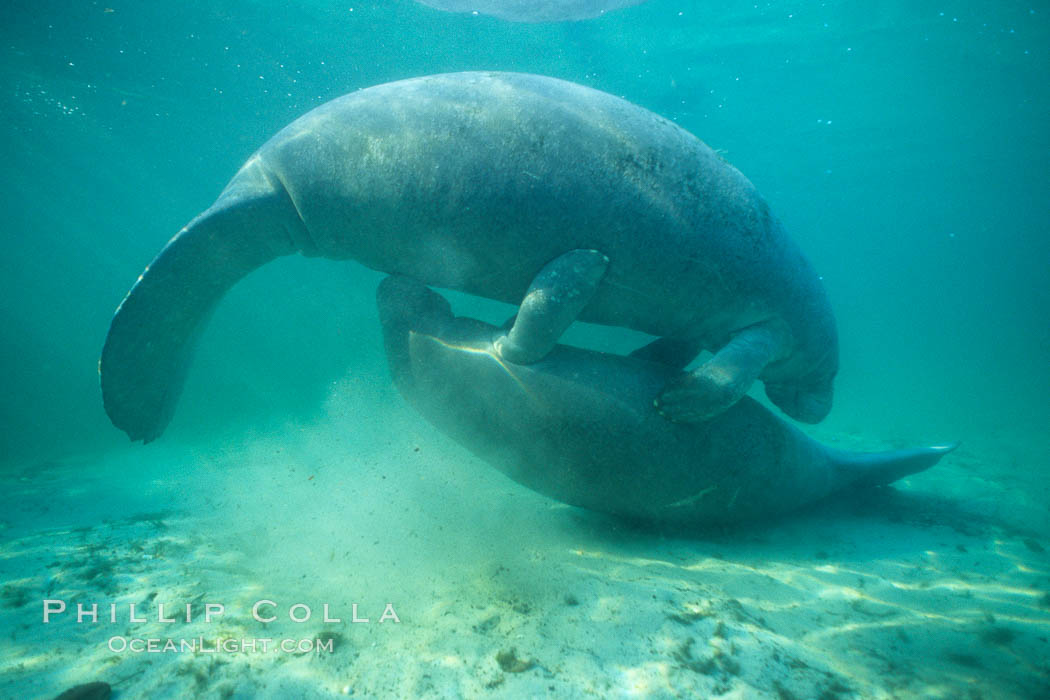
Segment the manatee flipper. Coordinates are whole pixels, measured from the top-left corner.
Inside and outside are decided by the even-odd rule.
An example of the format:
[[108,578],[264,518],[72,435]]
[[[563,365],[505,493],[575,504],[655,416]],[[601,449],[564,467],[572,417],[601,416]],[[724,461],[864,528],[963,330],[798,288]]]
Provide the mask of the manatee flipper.
[[510,330],[496,339],[495,348],[502,358],[515,364],[532,364],[547,355],[565,331],[591,299],[605,273],[609,259],[599,251],[577,249],[563,254],[543,267],[533,280],[520,306],[518,313]]
[[308,237],[295,208],[282,184],[255,161],[249,161],[212,207],[194,219],[170,241],[146,269],[115,312],[99,361],[99,373],[105,409],[114,425],[126,432],[132,440],[152,441],[162,433],[170,419],[181,390],[197,335],[222,296],[243,276],[275,258],[295,252]]
[[768,364],[780,358],[785,352],[787,333],[777,322],[764,322],[742,329],[712,357],[690,373],[684,374],[670,383],[654,403],[660,414],[675,422],[699,422],[717,415],[741,399]]
[[700,342],[668,337],[661,337],[648,344],[638,348],[629,354],[629,357],[649,362],[660,364],[682,370],[699,354],[702,348]]

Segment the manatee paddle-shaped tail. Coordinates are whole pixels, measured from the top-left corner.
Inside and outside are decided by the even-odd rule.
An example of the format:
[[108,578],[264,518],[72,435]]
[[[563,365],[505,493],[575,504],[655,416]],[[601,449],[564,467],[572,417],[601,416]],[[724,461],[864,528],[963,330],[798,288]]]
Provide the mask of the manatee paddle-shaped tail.
[[249,161],[215,203],[178,233],[141,275],[115,313],[98,365],[104,406],[113,424],[127,433],[131,439],[149,442],[159,436],[171,418],[195,344],[195,339],[224,293],[246,274],[277,257],[295,252],[304,228],[288,195],[280,182],[255,161]]
[[[474,319],[455,317],[445,299],[412,278],[390,276],[379,285],[377,300],[391,375],[400,393],[429,421],[518,483],[562,502],[616,515],[678,525],[706,525],[760,519],[782,514],[851,488],[881,486],[931,467],[955,446],[863,453],[830,448],[812,439],[746,396],[713,418],[691,423],[666,421],[651,409],[652,394],[681,372],[693,349],[686,343],[662,339],[627,357],[556,344],[538,361],[525,365],[506,362],[496,347],[504,332]],[[530,347],[535,340],[526,336],[521,343]]]

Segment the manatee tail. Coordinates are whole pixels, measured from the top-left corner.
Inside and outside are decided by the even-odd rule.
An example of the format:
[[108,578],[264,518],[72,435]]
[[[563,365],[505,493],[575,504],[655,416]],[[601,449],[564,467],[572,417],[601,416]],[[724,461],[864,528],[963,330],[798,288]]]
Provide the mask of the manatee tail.
[[858,486],[883,486],[909,475],[924,471],[937,463],[942,457],[956,449],[959,442],[947,445],[869,453],[858,453],[838,451],[836,460],[840,466],[853,474],[855,478],[851,479],[852,484]]
[[99,362],[100,380],[105,410],[115,426],[126,432],[132,440],[152,441],[162,433],[173,413],[197,337],[219,300],[235,283],[251,271],[280,256],[295,252],[306,231],[283,185],[253,158],[234,178],[213,206],[191,221],[165,247],[143,273],[118,308],[111,323]]

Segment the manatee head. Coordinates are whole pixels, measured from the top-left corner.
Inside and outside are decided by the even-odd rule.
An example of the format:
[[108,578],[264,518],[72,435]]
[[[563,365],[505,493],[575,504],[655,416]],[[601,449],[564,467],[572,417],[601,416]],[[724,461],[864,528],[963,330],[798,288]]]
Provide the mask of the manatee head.
[[833,384],[838,368],[838,353],[837,346],[830,349],[817,363],[815,369],[799,378],[794,378],[790,381],[783,382],[765,381],[765,391],[768,398],[788,415],[797,420],[812,424],[819,423],[829,414],[833,401]]

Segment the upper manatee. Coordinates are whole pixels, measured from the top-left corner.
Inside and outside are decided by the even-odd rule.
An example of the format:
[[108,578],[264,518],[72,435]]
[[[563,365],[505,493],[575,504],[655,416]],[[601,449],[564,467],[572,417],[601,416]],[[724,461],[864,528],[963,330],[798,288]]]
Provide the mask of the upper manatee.
[[572,318],[635,329],[661,337],[638,353],[647,359],[711,349],[713,357],[663,391],[658,408],[671,420],[698,421],[725,410],[761,378],[771,399],[790,416],[816,422],[828,413],[838,358],[835,323],[820,279],[748,180],[694,136],[669,121],[615,96],[561,80],[529,74],[466,72],[403,80],[351,93],[316,108],[278,132],[246,162],[213,204],[178,233],[142,274],[114,315],[99,364],[104,403],[111,420],[134,440],[150,441],[160,435],[171,417],[198,332],[224,293],[246,274],[277,257],[294,253],[357,261],[374,269],[523,306],[499,348],[505,360],[527,364],[543,357]]

